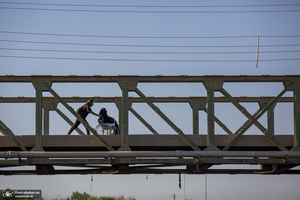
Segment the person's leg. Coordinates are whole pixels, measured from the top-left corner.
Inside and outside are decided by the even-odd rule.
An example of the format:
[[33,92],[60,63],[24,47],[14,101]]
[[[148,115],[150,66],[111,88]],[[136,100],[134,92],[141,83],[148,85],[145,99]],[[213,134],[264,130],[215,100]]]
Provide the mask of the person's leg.
[[116,129],[117,129],[115,134],[118,135],[120,135],[119,127],[117,122],[114,118],[110,117],[107,118],[107,123],[115,123]]
[[119,127],[116,121],[115,124],[115,125],[117,129],[116,135],[120,135],[120,132]]
[[[90,135],[90,132],[85,126],[87,135]],[[85,120],[87,124],[89,124],[86,119],[83,120]]]
[[78,120],[76,120],[74,124],[70,129],[67,135],[69,135],[80,125],[80,121]]

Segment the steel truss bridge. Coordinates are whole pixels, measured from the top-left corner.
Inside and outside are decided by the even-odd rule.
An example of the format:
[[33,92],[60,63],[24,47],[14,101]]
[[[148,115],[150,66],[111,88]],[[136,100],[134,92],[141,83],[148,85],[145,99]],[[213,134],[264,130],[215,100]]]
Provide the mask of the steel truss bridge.
[[[36,97],[0,97],[0,103],[35,103],[35,135],[16,135],[0,120],[0,131],[4,134],[0,138],[0,175],[16,175],[37,174],[41,175],[68,174],[164,174],[173,173],[202,174],[206,173],[221,174],[299,174],[300,154],[300,75],[284,76],[99,76],[18,76],[9,75],[0,77],[0,83],[32,83],[36,93]],[[52,87],[52,83],[117,83],[122,91],[122,97],[93,97],[94,102],[114,102],[119,110],[119,124],[121,131],[121,135],[101,135],[80,117],[68,103],[85,102],[92,97],[62,97]],[[146,97],[138,87],[138,83],[202,83],[208,92],[206,97]],[[276,97],[234,97],[224,89],[223,84],[228,83],[282,83],[284,88]],[[79,135],[50,135],[49,130],[49,111],[56,111],[68,124],[74,123],[57,107],[60,103],[81,122],[94,135],[86,135],[77,128]],[[154,104],[157,103],[188,102],[193,112],[193,132],[187,135]],[[228,129],[215,115],[215,102],[226,102],[234,105],[247,119],[235,133]],[[293,104],[294,132],[289,135],[280,135],[274,133],[274,109],[277,104],[284,102]],[[161,134],[157,131],[132,108],[132,103],[145,102],[174,130],[174,134]],[[136,116],[153,134],[130,134],[128,130],[129,112]],[[199,134],[199,110],[207,113],[207,134]],[[259,109],[252,115],[240,104],[244,102],[255,102],[259,103]],[[255,126],[262,132],[257,135],[244,135],[251,126]],[[258,120],[263,114],[267,114],[267,127],[261,124]],[[214,128],[217,123],[227,134],[217,135]],[[293,91],[293,97],[282,97],[288,91]],[[53,97],[44,97],[42,92],[50,92]],[[135,92],[139,97],[129,97],[129,92]],[[215,92],[220,92],[223,97],[215,97]]]

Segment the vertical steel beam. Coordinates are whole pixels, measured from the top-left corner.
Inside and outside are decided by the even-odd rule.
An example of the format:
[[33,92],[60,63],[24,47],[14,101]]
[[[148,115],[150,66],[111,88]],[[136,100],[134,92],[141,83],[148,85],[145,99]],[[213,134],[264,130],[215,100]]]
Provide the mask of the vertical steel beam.
[[118,149],[118,151],[129,151],[131,150],[129,146],[128,136],[129,130],[129,124],[128,126],[129,119],[128,121],[129,115],[129,91],[134,91],[137,86],[138,82],[133,78],[125,78],[119,80],[118,83],[122,91],[122,95],[121,112],[121,118],[120,122],[122,139],[122,144],[121,148]]
[[[116,98],[115,100],[115,104],[118,110],[119,115],[118,118],[119,126],[121,124],[122,120],[122,99]],[[121,133],[121,130],[120,131]]]
[[204,102],[199,102],[195,100],[191,100],[190,102],[189,100],[189,103],[192,109],[193,115],[193,135],[198,135],[199,133],[199,110],[202,110],[206,109],[206,103]]
[[58,101],[54,99],[50,98],[43,98],[43,102],[44,116],[44,135],[49,135],[49,130],[50,132],[49,125],[49,115],[50,111],[54,111],[56,108],[58,104]]
[[274,123],[274,111],[275,105],[273,106],[267,110],[267,118],[268,128],[268,132],[270,135],[274,135],[275,134]]
[[42,91],[41,89],[37,89],[36,92],[36,135],[38,135],[39,145],[41,145],[41,140],[39,139],[41,139],[43,123],[43,117],[42,119],[43,113],[43,109],[42,111],[43,104],[43,100]]
[[121,116],[122,114],[121,127],[122,143],[122,147],[118,150],[126,151],[131,150],[129,146],[128,136],[129,130],[128,120],[129,116],[129,103],[128,96],[129,92],[128,89],[124,89],[123,87],[122,92],[122,97]]
[[285,81],[283,82],[285,89],[289,91],[293,91],[293,96],[294,100],[293,104],[294,112],[294,147],[291,149],[294,151],[300,151],[300,81],[299,79],[295,81]]
[[49,124],[49,109],[44,107],[44,135],[49,135],[49,129],[50,131]]
[[197,109],[192,109],[193,113],[193,135],[198,135],[199,133],[199,110]]
[[[267,121],[268,133],[273,136],[275,132],[274,127],[274,111],[276,104],[276,102],[274,105],[270,107],[267,111]],[[262,108],[268,105],[269,101],[267,101],[263,100],[263,101],[258,102],[260,107]]]
[[211,151],[219,150],[216,146],[214,140],[215,130],[215,126],[214,104],[214,92],[217,91],[221,90],[223,85],[223,81],[207,81],[203,83],[207,91],[207,148],[204,150]]
[[35,139],[35,145],[33,149],[31,150],[36,151],[43,151],[42,145],[42,141],[43,123],[43,110],[42,112],[43,102],[42,89],[39,87],[34,86],[36,87],[36,118]]
[[[274,135],[274,111],[276,104],[276,102],[274,105],[270,107],[267,111],[267,120],[268,132],[270,135]],[[264,100],[259,102],[259,106],[262,108],[268,105],[269,101]]]
[[294,146],[293,150],[300,150],[300,89],[295,89],[294,92]]
[[36,133],[35,140],[35,145],[32,151],[44,151],[42,147],[42,142],[43,124],[43,91],[47,91],[48,89],[45,84],[49,85],[50,88],[52,84],[52,81],[49,79],[40,77],[36,77],[31,81],[36,91],[36,126],[35,135]]
[[207,89],[207,123],[207,135],[208,133],[207,140],[207,145],[210,146],[214,145],[214,136],[215,132],[214,119],[214,90],[212,89]]

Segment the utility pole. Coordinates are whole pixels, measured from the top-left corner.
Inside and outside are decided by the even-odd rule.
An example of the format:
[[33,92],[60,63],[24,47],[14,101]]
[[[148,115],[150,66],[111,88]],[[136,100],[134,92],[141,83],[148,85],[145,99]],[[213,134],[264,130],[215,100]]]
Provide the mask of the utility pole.
[[91,197],[92,195],[92,189],[93,179],[93,175],[91,175]]
[[207,200],[207,174],[205,174],[205,200]]

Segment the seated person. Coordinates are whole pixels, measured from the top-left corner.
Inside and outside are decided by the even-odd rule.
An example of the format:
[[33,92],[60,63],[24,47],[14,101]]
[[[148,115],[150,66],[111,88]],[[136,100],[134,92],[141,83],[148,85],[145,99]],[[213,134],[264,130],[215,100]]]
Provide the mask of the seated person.
[[115,123],[115,126],[117,130],[116,131],[116,135],[120,135],[119,127],[116,120],[113,118],[108,116],[107,114],[107,110],[104,108],[103,107],[100,111],[100,113],[98,113],[102,116],[98,119],[99,124],[101,120],[104,123]]

